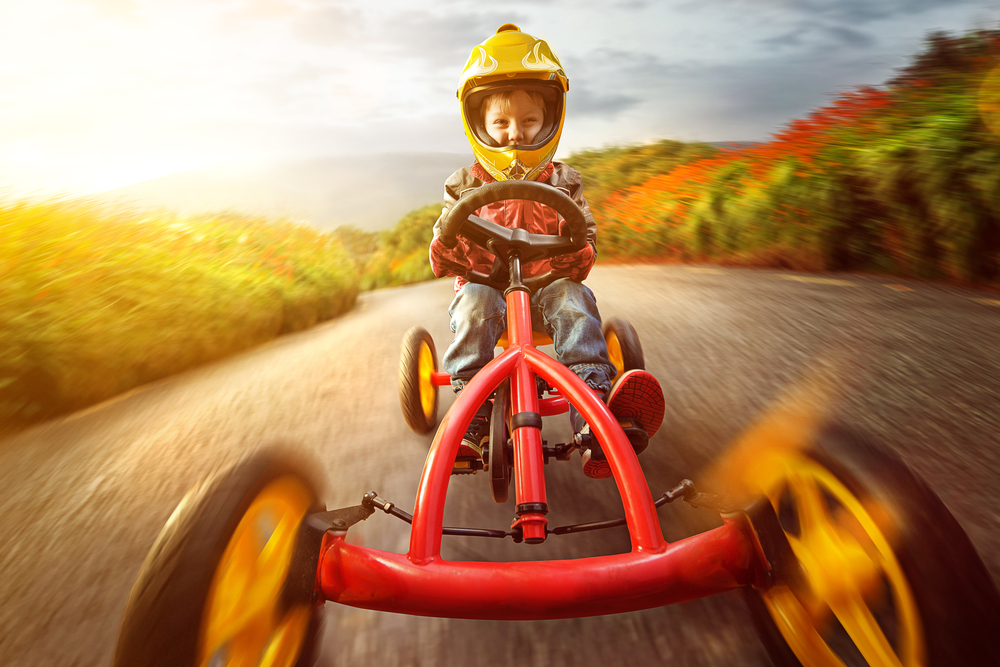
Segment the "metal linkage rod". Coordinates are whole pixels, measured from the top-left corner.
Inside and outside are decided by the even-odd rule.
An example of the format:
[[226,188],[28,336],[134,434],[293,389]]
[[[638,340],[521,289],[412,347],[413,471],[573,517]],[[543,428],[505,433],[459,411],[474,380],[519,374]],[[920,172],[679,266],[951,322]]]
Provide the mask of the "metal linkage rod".
[[[617,527],[626,524],[626,518],[622,517],[615,519],[581,524],[577,524],[557,527],[548,531],[552,534],[569,534]],[[694,483],[689,480],[684,479],[674,488],[666,492],[654,502],[654,506],[658,508],[679,498],[684,498],[695,493]]]
[[[400,509],[390,502],[380,498],[374,490],[364,495],[362,504],[367,507],[377,508],[412,525],[412,515]],[[489,529],[445,527],[441,531],[445,535],[502,538],[513,536],[513,533],[501,530]]]
[[[628,522],[624,516],[615,519],[562,526],[546,530],[547,534],[563,535],[611,528],[624,525]],[[659,508],[680,498],[686,501],[706,494],[698,494],[692,481],[684,478],[678,485],[666,492],[654,502],[654,507]],[[362,502],[363,507],[381,510],[412,525],[412,515],[400,509],[390,502],[380,498],[376,492],[372,491],[364,495]],[[499,538],[512,537],[517,541],[519,536],[516,532],[492,529],[444,527],[442,531],[443,535]]]

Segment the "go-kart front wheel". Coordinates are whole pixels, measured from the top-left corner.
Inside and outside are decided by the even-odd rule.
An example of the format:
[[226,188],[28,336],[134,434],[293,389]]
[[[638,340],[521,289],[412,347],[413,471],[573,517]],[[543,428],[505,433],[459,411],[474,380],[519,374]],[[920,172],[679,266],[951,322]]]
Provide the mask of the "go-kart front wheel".
[[406,424],[416,433],[424,434],[433,430],[437,423],[438,391],[432,380],[432,375],[437,369],[437,358],[434,343],[430,334],[421,327],[413,327],[404,334],[401,350],[398,379],[400,403]]
[[313,664],[318,634],[320,607],[310,600],[287,601],[282,591],[289,576],[298,527],[306,514],[323,510],[310,477],[316,466],[305,465],[297,456],[278,450],[262,450],[227,470],[213,474],[192,488],[169,518],[143,564],[128,601],[114,660],[115,667],[209,667],[236,666],[299,667]]
[[753,476],[771,501],[800,566],[802,581],[796,590],[779,584],[765,591],[745,588],[745,596],[758,633],[776,667],[929,667],[1000,664],[1000,594],[966,534],[934,492],[897,457],[864,437],[839,429],[827,429],[809,449],[762,456],[746,474]]
[[645,369],[644,354],[636,331],[628,321],[620,318],[610,318],[602,328],[606,343],[610,360],[617,370],[615,380],[628,370]]

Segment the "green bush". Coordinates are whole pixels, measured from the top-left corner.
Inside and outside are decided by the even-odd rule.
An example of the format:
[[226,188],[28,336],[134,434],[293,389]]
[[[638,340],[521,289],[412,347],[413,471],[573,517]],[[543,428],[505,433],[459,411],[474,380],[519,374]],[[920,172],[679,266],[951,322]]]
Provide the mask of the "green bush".
[[284,332],[297,331],[350,309],[358,293],[358,279],[342,243],[315,230],[291,224],[232,216],[180,217],[167,213],[141,214],[104,205],[45,201],[0,205],[0,329],[0,432],[98,402],[134,387],[262,343]]

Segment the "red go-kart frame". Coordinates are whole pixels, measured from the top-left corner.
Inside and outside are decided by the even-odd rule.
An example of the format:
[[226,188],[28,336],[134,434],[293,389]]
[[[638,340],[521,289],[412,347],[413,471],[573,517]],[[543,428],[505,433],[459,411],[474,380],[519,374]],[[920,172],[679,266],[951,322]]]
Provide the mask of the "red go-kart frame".
[[[964,531],[933,491],[891,452],[862,434],[839,427],[817,429],[775,438],[734,465],[750,493],[741,499],[698,493],[686,479],[654,501],[628,439],[604,403],[573,373],[534,347],[528,298],[552,276],[521,280],[521,263],[580,249],[587,240],[583,214],[570,197],[543,184],[508,181],[484,186],[458,201],[443,226],[445,240],[460,235],[506,259],[497,275],[467,277],[504,288],[508,318],[507,347],[467,384],[439,425],[423,470],[412,517],[370,491],[358,506],[326,511],[316,492],[315,463],[300,461],[296,450],[261,448],[231,468],[212,473],[189,491],[154,542],[129,597],[114,659],[116,667],[164,667],[237,665],[300,666],[312,664],[319,634],[319,608],[325,601],[406,614],[477,619],[549,619],[607,614],[657,607],[742,588],[761,641],[778,667],[867,665],[905,667],[1000,664],[1000,593]],[[445,560],[440,554],[443,534],[476,534],[538,544],[549,535],[620,525],[618,520],[549,529],[544,467],[549,454],[540,432],[542,416],[564,412],[570,403],[583,414],[605,453],[623,502],[632,547],[628,553],[567,560],[489,563]],[[463,435],[475,412],[492,393],[502,406],[509,396],[510,457],[505,430],[492,429],[502,442],[490,442],[491,490],[496,501],[506,500],[510,468],[514,468],[517,519],[509,531],[444,528],[444,505]],[[568,222],[569,237],[532,235],[479,219],[471,213],[490,202],[518,198],[553,206]],[[379,509],[412,522],[408,552],[399,555],[346,542],[349,528]],[[664,541],[655,509],[677,498],[720,513],[723,526],[671,543]],[[421,382],[434,391],[433,401],[412,403],[411,416],[436,405],[436,388],[450,378],[423,365]],[[554,390],[554,397],[540,399],[536,375]],[[428,413],[421,415],[422,431],[433,427]]]

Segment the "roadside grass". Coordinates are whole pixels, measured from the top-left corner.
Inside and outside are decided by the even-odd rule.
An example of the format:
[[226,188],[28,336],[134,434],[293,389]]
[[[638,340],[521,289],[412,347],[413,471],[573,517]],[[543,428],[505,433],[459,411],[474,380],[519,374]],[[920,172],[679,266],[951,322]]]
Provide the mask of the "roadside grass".
[[676,260],[771,266],[818,271],[859,270],[985,286],[1000,285],[1000,30],[980,30],[957,36],[937,32],[928,37],[923,50],[885,86],[859,88],[791,123],[767,143],[688,161],[638,184],[615,191],[595,210],[602,254],[623,257],[670,257]]
[[165,212],[141,213],[102,203],[49,200],[0,204],[0,434],[110,398],[131,388],[237,352],[337,315],[354,305],[360,281],[340,241],[316,230],[284,222],[225,215],[185,217]]

